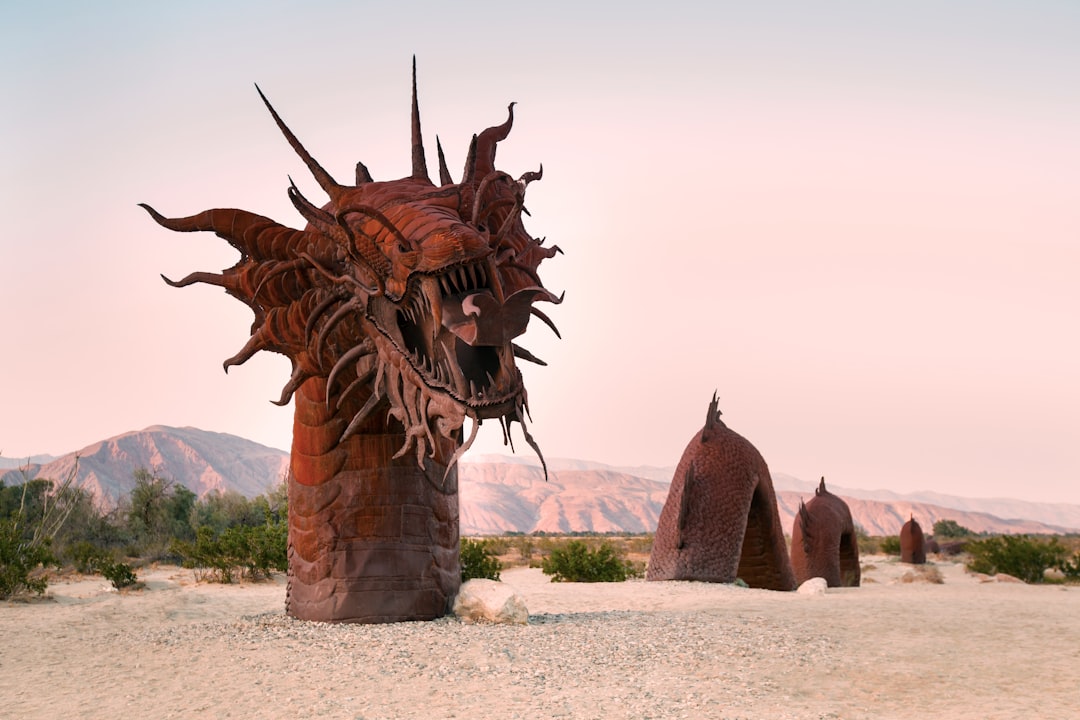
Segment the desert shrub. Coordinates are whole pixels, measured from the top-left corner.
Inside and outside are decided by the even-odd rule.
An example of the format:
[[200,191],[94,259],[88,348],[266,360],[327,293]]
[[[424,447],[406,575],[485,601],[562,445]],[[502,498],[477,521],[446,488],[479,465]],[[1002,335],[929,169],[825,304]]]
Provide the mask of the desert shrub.
[[889,555],[900,555],[901,551],[900,546],[900,541],[899,536],[885,536],[880,539],[879,546],[879,552]]
[[34,543],[26,539],[20,518],[0,518],[0,599],[4,599],[23,591],[29,591],[40,595],[46,590],[48,581],[46,576],[34,574],[36,570],[55,563],[48,541]]
[[460,553],[461,577],[462,582],[478,578],[500,581],[500,563],[497,557],[495,545],[489,540],[473,540],[465,538],[461,539]]
[[191,521],[196,502],[196,495],[186,487],[160,477],[144,468],[138,468],[133,474],[136,483],[125,503],[124,513],[132,540],[127,552],[148,559],[155,560],[169,558],[172,540],[186,541],[195,537]]
[[932,536],[944,538],[960,538],[969,536],[974,534],[971,530],[958,524],[955,520],[943,519],[934,522]]
[[112,583],[111,584],[118,590],[133,586],[137,584],[138,580],[135,572],[131,565],[108,558],[99,562],[97,567],[100,574]]
[[7,487],[0,483],[0,598],[6,598],[23,591],[41,594],[47,589],[48,577],[39,571],[58,562],[52,552],[53,539],[63,526],[74,508],[75,489],[72,485],[77,476],[78,460],[77,455],[72,471],[59,484],[47,479],[30,479],[23,475],[23,483],[16,487]]
[[646,533],[646,534],[629,538],[627,542],[627,552],[644,555],[648,555],[651,553],[655,538],[654,533]]
[[519,554],[525,564],[531,564],[533,554],[536,550],[536,545],[534,539],[528,536],[518,536],[513,539],[512,544]]
[[1050,568],[1061,567],[1067,560],[1067,551],[1054,537],[1048,540],[1032,538],[1025,535],[1002,535],[969,542],[966,548],[971,557],[967,565],[971,571],[989,574],[1005,573],[1029,583],[1039,583],[1044,581],[1045,571]]
[[284,572],[288,570],[287,543],[287,522],[268,522],[255,527],[245,528],[241,531],[247,544],[246,567],[248,577],[252,579],[269,578],[273,571]]
[[79,540],[68,545],[62,559],[73,566],[78,572],[86,574],[97,572],[103,564],[112,559],[111,552],[87,540]]
[[552,576],[552,582],[620,582],[639,574],[639,570],[622,559],[611,544],[605,541],[594,550],[580,540],[570,540],[561,547],[554,548],[542,562],[542,569],[545,574]]
[[268,523],[256,527],[238,526],[227,528],[218,534],[210,526],[202,526],[197,530],[194,542],[174,540],[170,551],[181,557],[182,567],[195,569],[200,579],[229,584],[235,581],[238,575],[252,580],[269,577],[272,571],[285,571],[287,567],[287,526],[283,523]]
[[906,572],[899,580],[904,583],[917,583],[942,584],[945,582],[944,577],[938,568],[932,565],[916,565],[914,569]]

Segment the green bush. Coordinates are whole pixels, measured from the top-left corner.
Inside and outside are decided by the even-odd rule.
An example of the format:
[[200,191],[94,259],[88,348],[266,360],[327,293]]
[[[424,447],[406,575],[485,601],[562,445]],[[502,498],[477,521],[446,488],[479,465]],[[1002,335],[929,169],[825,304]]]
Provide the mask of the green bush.
[[98,572],[109,581],[118,590],[133,586],[137,584],[138,580],[133,568],[129,565],[110,558],[101,562],[98,566]]
[[48,577],[37,570],[58,564],[52,550],[53,541],[74,509],[77,492],[72,486],[77,475],[79,459],[76,455],[74,465],[68,476],[58,483],[42,478],[30,479],[23,470],[23,481],[19,486],[7,487],[0,481],[0,598],[6,598],[23,591],[29,591],[41,595],[47,587]]
[[969,542],[966,548],[971,557],[967,565],[971,571],[989,574],[1005,573],[1029,583],[1039,583],[1045,580],[1044,572],[1050,568],[1064,568],[1067,564],[1068,551],[1054,537],[1047,540],[1032,538],[1025,535],[1003,535]]
[[500,581],[500,563],[496,555],[496,547],[489,540],[471,540],[463,537],[460,547],[461,582],[479,578]]
[[0,518],[0,599],[5,599],[22,591],[30,591],[39,595],[45,592],[48,581],[46,576],[33,574],[37,569],[55,564],[48,539],[36,543],[26,539],[19,519]]
[[966,527],[960,525],[954,520],[943,519],[935,522],[933,526],[933,536],[936,538],[949,538],[953,539],[966,537],[975,534]]
[[230,527],[217,534],[210,526],[202,526],[197,529],[195,542],[173,541],[170,551],[182,557],[182,567],[206,571],[205,578],[214,582],[233,583],[239,570],[239,576],[254,579],[269,577],[272,571],[285,571],[287,567],[287,527],[284,522],[264,524],[256,527],[240,526]]
[[552,549],[550,554],[541,562],[544,574],[552,576],[552,582],[620,582],[638,574],[638,570],[622,559],[611,544],[605,541],[595,550],[590,549],[583,541],[571,540],[562,547]]
[[888,536],[881,538],[879,545],[880,552],[889,555],[900,555],[901,552],[899,536]]
[[79,572],[85,574],[97,572],[106,563],[112,560],[111,552],[102,548],[87,540],[80,540],[69,545],[66,549],[63,559],[70,563]]

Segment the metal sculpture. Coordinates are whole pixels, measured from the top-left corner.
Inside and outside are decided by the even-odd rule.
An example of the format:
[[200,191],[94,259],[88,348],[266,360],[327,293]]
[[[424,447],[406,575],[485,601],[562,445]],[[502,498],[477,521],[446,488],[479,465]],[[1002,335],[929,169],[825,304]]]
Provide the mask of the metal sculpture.
[[909,520],[902,527],[900,535],[901,562],[916,564],[926,564],[926,554],[925,537],[920,525],[914,519],[912,514]]
[[792,527],[790,559],[797,583],[801,584],[811,578],[820,577],[826,580],[828,587],[851,587],[860,585],[861,574],[856,533],[850,509],[842,499],[827,491],[824,476],[809,503],[801,503]]
[[[241,364],[262,349],[283,354],[292,361],[292,373],[276,404],[295,403],[290,479],[288,613],[303,620],[366,622],[430,619],[446,614],[459,586],[457,461],[473,441],[483,419],[499,420],[507,443],[513,423],[520,423],[525,441],[541,454],[525,423],[529,403],[516,359],[546,364],[515,342],[535,315],[558,333],[552,321],[533,303],[562,301],[542,286],[538,265],[560,250],[528,235],[521,220],[527,184],[541,178],[542,169],[515,178],[494,168],[497,145],[509,135],[513,120],[513,103],[506,122],[473,136],[461,182],[453,182],[438,142],[439,185],[429,179],[421,133],[414,58],[412,74],[412,175],[393,181],[374,181],[363,163],[357,163],[355,186],[338,183],[306,150],[259,91],[278,128],[331,200],[320,207],[306,198],[291,180],[287,195],[308,224],[300,231],[239,209],[213,209],[185,218],[167,218],[143,204],[157,223],[173,231],[214,231],[241,253],[239,262],[221,273],[195,272],[170,286],[210,283],[247,304],[256,314],[249,341],[224,367]],[[465,437],[465,418],[472,419],[471,433]]]
[[786,546],[770,474],[764,459],[751,443],[721,422],[715,392],[703,427],[690,442],[677,467],[658,525],[647,571],[647,580],[692,580],[727,583],[740,579],[751,587],[787,591],[795,589],[795,581]]

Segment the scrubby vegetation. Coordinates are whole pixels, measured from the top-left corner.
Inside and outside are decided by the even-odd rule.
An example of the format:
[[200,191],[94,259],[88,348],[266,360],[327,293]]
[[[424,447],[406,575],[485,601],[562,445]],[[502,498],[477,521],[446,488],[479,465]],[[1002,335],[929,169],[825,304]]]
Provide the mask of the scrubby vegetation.
[[967,566],[971,571],[989,574],[1005,573],[1029,583],[1045,582],[1047,570],[1058,570],[1067,579],[1080,581],[1080,552],[1070,552],[1070,548],[1062,544],[1057,537],[1039,538],[1022,535],[1003,535],[970,541],[965,550],[971,555]]
[[965,538],[976,534],[967,528],[950,519],[943,519],[935,522],[933,526],[933,536],[937,539],[952,539]]
[[496,540],[474,540],[463,538],[460,544],[461,581],[465,582],[472,579],[488,579],[498,581],[500,577],[501,564],[496,551],[498,544]]
[[78,457],[68,478],[57,484],[45,479],[27,481],[18,486],[7,487],[0,481],[0,598],[7,598],[21,592],[43,593],[47,586],[46,568],[58,564],[52,546],[60,531],[81,500],[80,491],[72,486],[77,475]]
[[641,573],[621,556],[610,543],[604,542],[594,549],[581,540],[570,540],[562,547],[552,550],[549,556],[543,559],[541,567],[544,573],[551,576],[553,582],[620,582]]
[[195,569],[207,580],[230,582],[239,577],[254,579],[267,577],[272,572],[287,569],[287,501],[284,481],[265,495],[250,500],[237,493],[214,493],[200,499],[187,488],[142,468],[134,472],[134,489],[110,508],[98,506],[88,492],[72,486],[78,464],[68,477],[59,483],[46,479],[33,479],[11,487],[0,484],[0,598],[26,592],[43,593],[47,587],[49,567],[68,567],[82,573],[99,573],[119,589],[138,586],[137,567],[156,561],[178,562]]

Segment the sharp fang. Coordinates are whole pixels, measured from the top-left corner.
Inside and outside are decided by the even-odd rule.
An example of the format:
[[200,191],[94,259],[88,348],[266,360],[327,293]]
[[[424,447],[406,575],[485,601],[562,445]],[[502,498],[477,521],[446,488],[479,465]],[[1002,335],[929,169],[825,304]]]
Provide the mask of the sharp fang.
[[382,394],[376,389],[370,396],[365,404],[357,414],[353,418],[339,440],[339,443],[343,442],[353,435],[382,398]]
[[445,356],[447,359],[447,366],[450,371],[456,390],[460,395],[465,396],[467,391],[468,385],[467,381],[462,371],[458,365],[451,360],[452,356],[449,350],[446,346],[445,342],[441,342]]
[[547,366],[547,363],[524,348],[515,344],[512,344],[513,355],[518,358],[530,362],[543,366]]

